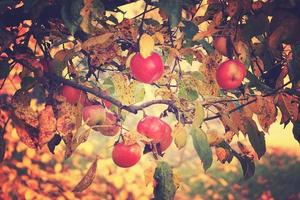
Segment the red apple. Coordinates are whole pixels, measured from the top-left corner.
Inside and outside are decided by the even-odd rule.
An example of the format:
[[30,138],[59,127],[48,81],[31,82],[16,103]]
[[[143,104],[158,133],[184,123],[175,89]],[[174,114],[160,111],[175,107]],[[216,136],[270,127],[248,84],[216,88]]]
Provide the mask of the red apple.
[[120,127],[117,123],[117,118],[113,113],[107,112],[106,114],[106,118],[104,122],[97,128],[94,129],[98,131],[102,134],[106,136],[114,136],[119,133],[120,129]]
[[119,166],[120,167],[126,168],[131,167],[137,163],[140,160],[142,151],[140,145],[136,143],[131,145],[127,145],[123,143],[119,143],[114,146],[112,154],[112,158],[115,164]]
[[132,58],[130,62],[130,65],[131,73],[135,79],[141,82],[150,84],[153,83],[159,79],[164,73],[164,65],[162,60],[159,54],[153,52],[151,55],[146,58],[143,58],[140,53],[136,53]]
[[216,74],[216,78],[218,85],[222,88],[226,90],[234,89],[238,88],[241,84],[246,75],[246,70],[244,65],[238,60],[230,60],[223,62],[218,68]]
[[106,113],[105,109],[104,109],[99,105],[90,105],[92,106],[87,106],[83,108],[82,113],[83,119],[86,123],[88,125],[92,127],[94,126],[103,124],[106,118]]
[[73,87],[66,85],[65,84],[62,88],[62,95],[67,99],[65,100],[71,104],[74,104],[79,102],[83,105],[89,105],[88,99],[86,93],[85,93],[82,91]]
[[161,152],[164,152],[172,143],[173,139],[171,134],[172,130],[167,130],[166,128],[166,132],[163,137],[163,138],[159,144],[160,144],[160,148]]
[[[137,129],[137,130],[140,134],[144,135],[152,140],[153,143],[159,143],[163,142],[163,146],[168,146],[168,143],[169,142],[163,141],[167,138],[169,141],[168,135],[171,135],[172,130],[170,126],[165,122],[159,118],[157,117],[151,116],[147,116],[138,122]],[[165,144],[164,142],[165,142],[167,143]]]

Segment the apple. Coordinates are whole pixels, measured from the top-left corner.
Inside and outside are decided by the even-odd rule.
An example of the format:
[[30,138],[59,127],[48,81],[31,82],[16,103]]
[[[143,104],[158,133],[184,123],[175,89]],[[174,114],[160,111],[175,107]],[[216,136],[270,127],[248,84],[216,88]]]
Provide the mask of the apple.
[[226,90],[229,90],[238,88],[241,84],[246,75],[246,71],[245,67],[240,61],[235,59],[236,60],[229,60],[222,63],[220,65],[217,70],[216,74],[216,78],[218,85],[222,88]]
[[164,73],[164,65],[162,60],[159,54],[153,52],[151,55],[144,59],[140,53],[136,53],[131,59],[130,64],[130,68],[132,76],[137,80],[141,82],[150,84],[153,83],[159,79]]
[[221,54],[225,56],[229,55],[228,54],[227,47],[227,38],[223,36],[218,36],[214,38],[213,43],[213,47]]
[[167,148],[171,143],[172,141],[172,137],[171,134],[172,130],[170,126],[165,122],[159,118],[154,116],[146,116],[146,117],[139,121],[137,126],[137,130],[140,134],[144,135],[152,140],[153,143],[161,143],[161,149]]
[[136,143],[129,145],[127,145],[123,143],[119,143],[115,145],[112,152],[112,157],[113,161],[117,166],[125,168],[131,167],[137,163],[140,160],[142,152],[140,145]]
[[166,133],[164,134],[163,138],[159,144],[159,145],[161,152],[164,152],[172,143],[173,139],[171,133],[172,132],[166,129]]
[[83,119],[86,123],[88,125],[92,127],[94,126],[103,124],[106,118],[106,112],[104,108],[103,108],[99,105],[92,105],[90,106],[85,106],[82,110],[82,115]]
[[66,85],[65,84],[62,88],[62,95],[67,99],[65,100],[71,104],[75,104],[79,102],[83,105],[90,105],[90,104],[87,97],[86,93],[80,90],[70,86]]
[[98,127],[94,129],[102,134],[106,136],[114,136],[119,133],[120,129],[120,127],[117,123],[117,118],[114,114],[110,112],[106,112],[106,116],[105,121]]

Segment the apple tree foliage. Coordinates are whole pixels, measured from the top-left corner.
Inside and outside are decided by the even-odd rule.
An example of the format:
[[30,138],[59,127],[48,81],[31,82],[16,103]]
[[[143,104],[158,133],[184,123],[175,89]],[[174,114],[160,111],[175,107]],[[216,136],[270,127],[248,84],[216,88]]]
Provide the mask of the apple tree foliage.
[[[192,138],[194,147],[202,162],[205,171],[209,169],[213,161],[213,153],[221,163],[230,162],[234,156],[240,161],[245,179],[250,178],[255,172],[254,160],[262,157],[266,151],[265,135],[278,116],[283,127],[292,122],[294,138],[300,142],[300,117],[299,113],[300,79],[300,29],[299,0],[258,1],[246,0],[144,0],[144,11],[134,17],[128,19],[121,6],[136,2],[132,0],[1,0],[0,5],[0,44],[1,114],[5,113],[5,117],[1,119],[0,152],[0,161],[4,158],[6,141],[4,140],[5,126],[8,122],[14,125],[21,141],[30,148],[39,149],[45,146],[53,153],[56,145],[63,141],[66,145],[65,159],[71,156],[78,146],[87,140],[90,132],[82,126],[82,110],[86,101],[91,105],[100,105],[117,117],[113,120],[109,119],[108,126],[121,126],[125,118],[143,111],[145,108],[159,104],[166,104],[166,109],[161,111],[161,117],[172,116],[177,120],[172,132],[173,142],[179,149],[184,148],[188,137]],[[149,48],[161,56],[164,63],[164,74],[160,79],[150,84],[154,92],[152,101],[144,101],[144,84],[134,79],[130,70],[130,59],[135,52],[145,51]],[[215,75],[219,65],[227,59],[239,59],[245,66],[247,74],[241,86],[232,90],[224,90],[218,86]],[[176,188],[172,181],[173,171],[167,163],[159,163],[154,175],[157,183],[154,193],[156,199],[173,199]],[[146,143],[144,153],[153,153],[155,158],[163,157],[160,147],[134,131],[137,127],[131,127],[129,133],[121,128],[120,137]],[[84,102],[69,103],[62,94],[61,85],[70,86],[81,91],[87,98]],[[90,185],[94,176],[96,164],[95,163],[75,189],[81,191]],[[224,134],[203,128],[213,120],[218,120],[224,125]],[[241,134],[248,138],[249,144],[238,143],[237,148],[231,145],[231,140]],[[13,79],[18,86],[13,93],[5,91],[5,82]],[[141,36],[146,34],[152,38],[140,42]],[[106,120],[104,116],[100,121],[100,125]],[[110,131],[116,127],[105,127]],[[12,77],[11,72],[19,72]],[[116,14],[123,17],[117,19]]]

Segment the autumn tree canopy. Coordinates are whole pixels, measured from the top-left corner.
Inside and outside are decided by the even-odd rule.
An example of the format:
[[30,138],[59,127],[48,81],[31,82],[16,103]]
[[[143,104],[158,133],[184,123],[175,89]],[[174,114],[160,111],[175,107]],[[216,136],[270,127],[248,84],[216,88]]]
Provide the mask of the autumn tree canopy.
[[[154,192],[155,199],[173,199],[176,189],[172,169],[166,162],[161,161],[169,146],[174,143],[178,149],[185,148],[187,139],[191,137],[196,152],[201,160],[205,171],[209,169],[213,162],[230,163],[234,156],[240,161],[245,179],[250,178],[255,172],[254,160],[262,158],[266,151],[265,134],[269,132],[270,127],[280,116],[282,126],[293,123],[293,133],[296,140],[300,143],[300,118],[299,111],[300,81],[300,12],[300,0],[256,0],[145,0],[141,12],[129,17],[121,8],[135,1],[127,0],[2,0],[0,4],[0,57],[1,117],[0,160],[4,161],[7,142],[3,136],[11,134],[5,129],[9,122],[16,128],[19,140],[38,152],[41,148],[47,148],[54,154],[56,145],[65,143],[65,159],[70,158],[79,145],[87,140],[90,134],[100,133],[105,137],[117,136],[111,157],[117,166],[130,167],[137,163],[143,154],[151,154],[159,161],[153,176],[156,182]],[[87,188],[93,180],[99,156],[80,183],[73,190],[79,192]],[[250,145],[238,142],[238,149],[231,147],[231,141],[240,135],[247,137]],[[225,127],[222,135],[208,128],[210,123],[218,121]],[[138,123],[130,127],[126,126],[124,122],[140,112],[143,116]],[[146,110],[159,104],[161,109],[158,116],[149,116]],[[7,80],[13,80],[15,88],[8,88]]]

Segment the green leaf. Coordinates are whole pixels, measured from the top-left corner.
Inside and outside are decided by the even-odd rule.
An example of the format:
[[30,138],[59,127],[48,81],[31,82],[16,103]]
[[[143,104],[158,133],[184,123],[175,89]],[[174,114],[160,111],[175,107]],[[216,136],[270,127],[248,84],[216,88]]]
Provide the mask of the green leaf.
[[35,83],[36,83],[36,79],[33,77],[23,77],[21,84],[21,86],[22,90],[26,90],[25,91],[30,89],[33,88]]
[[300,68],[299,70],[300,62],[300,45],[293,45],[292,48],[293,59],[292,60],[289,64],[288,67],[289,71],[289,75],[290,79],[294,85],[295,84],[300,80]]
[[155,170],[153,178],[154,178],[157,184],[156,185],[154,189],[154,199],[157,200],[170,200],[174,199],[176,188],[173,178],[173,173],[172,169],[168,163],[164,162],[159,162]]
[[197,25],[196,25],[191,21],[183,21],[184,26],[185,25],[183,29],[183,31],[185,34],[185,39],[188,40],[192,40],[193,36],[197,33],[198,33],[199,29]]
[[106,78],[108,79],[104,79],[106,80],[104,81],[102,86],[105,91],[106,89],[109,93],[110,94],[114,94],[115,92],[114,84],[112,80],[110,78]]
[[61,11],[61,15],[64,22],[64,24],[68,29],[72,35],[79,29],[81,21],[82,21],[82,17],[80,14],[80,12],[84,5],[83,2],[83,0],[66,0],[62,6]]
[[205,80],[205,76],[203,75],[204,74],[197,71],[193,71],[192,73],[191,71],[191,75],[198,80],[203,80],[201,81]]
[[185,55],[184,58],[191,66],[193,61],[194,61],[194,57],[193,54],[187,54],[189,55]]
[[6,78],[9,74],[10,70],[10,66],[8,62],[8,59],[3,59],[0,63],[0,79],[2,79]]
[[203,164],[204,171],[205,171],[211,166],[213,159],[212,155],[212,151],[209,145],[206,134],[205,133],[202,129],[193,127],[190,132],[191,135],[193,140],[193,144],[195,149]]
[[179,85],[179,90],[178,97],[184,98],[185,99],[189,101],[196,101],[194,100],[198,99],[198,95],[197,91],[192,88],[188,87],[182,82]]
[[246,127],[246,132],[249,138],[251,144],[258,156],[258,158],[260,158],[265,154],[266,150],[266,146],[265,141],[264,132],[259,131],[257,126],[254,120],[246,118],[245,120],[244,118],[245,129]]
[[204,108],[200,102],[198,100],[195,104],[195,112],[193,121],[192,126],[194,128],[199,128],[203,122],[204,121],[205,113]]
[[168,17],[170,24],[172,27],[176,27],[180,21],[181,20],[182,4],[182,0],[160,0],[158,3],[158,7],[164,11]]
[[161,24],[159,22],[154,19],[148,18],[149,19],[144,19],[144,23],[147,25],[151,25],[155,27],[159,26]]
[[134,93],[135,103],[137,103],[143,101],[145,96],[145,89],[143,84],[135,84],[134,87]]

